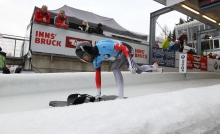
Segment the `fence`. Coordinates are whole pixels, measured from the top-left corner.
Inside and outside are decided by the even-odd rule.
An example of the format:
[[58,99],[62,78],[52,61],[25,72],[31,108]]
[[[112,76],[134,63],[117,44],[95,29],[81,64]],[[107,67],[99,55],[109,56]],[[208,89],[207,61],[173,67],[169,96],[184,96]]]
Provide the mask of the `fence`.
[[29,42],[30,41],[24,38],[26,37],[22,37],[10,35],[3,34],[1,35],[0,36],[0,47],[2,48],[2,52],[3,50],[6,54],[6,57],[23,57],[24,45],[25,41]]
[[159,65],[159,66],[170,67],[175,67],[175,60],[176,62],[175,57],[175,53],[177,52],[170,50],[166,50],[161,48],[155,47],[154,46],[152,50],[153,50],[152,54],[153,52],[153,59],[152,57],[153,62],[157,61]]

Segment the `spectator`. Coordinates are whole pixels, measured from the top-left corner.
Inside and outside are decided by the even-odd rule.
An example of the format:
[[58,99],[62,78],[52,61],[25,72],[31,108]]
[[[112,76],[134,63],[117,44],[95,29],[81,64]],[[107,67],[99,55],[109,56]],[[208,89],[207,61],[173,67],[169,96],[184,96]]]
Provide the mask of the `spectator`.
[[3,72],[4,74],[8,74],[11,72],[9,70],[6,66],[6,61],[5,56],[6,58],[6,53],[2,51],[2,49],[0,46],[0,69],[4,71]]
[[88,34],[89,30],[89,26],[87,21],[85,20],[84,20],[81,26],[83,28],[80,30],[87,32]]
[[192,49],[191,49],[186,53],[189,54],[197,55],[198,54],[194,51],[197,49],[194,48]]
[[212,54],[212,59],[216,59],[217,54]]
[[155,43],[154,47],[155,47],[159,48],[159,44],[158,46],[159,41],[155,41]]
[[187,32],[186,31],[182,31],[184,32],[179,36],[178,40],[180,40],[180,47],[179,52],[183,52],[184,46],[184,41],[185,39],[185,44],[187,44]]
[[34,16],[34,21],[41,23],[50,24],[50,14],[51,13],[47,12],[47,8],[48,9],[46,5],[43,5],[41,9],[42,10],[36,10]]
[[168,50],[177,51],[179,49],[179,45],[180,41],[179,40],[175,40],[175,42],[171,42],[168,48]]
[[103,26],[101,23],[99,23],[96,28],[96,30],[95,28],[96,34],[102,34],[103,36],[103,28],[102,30]]
[[163,42],[161,48],[165,49],[169,49],[168,48],[171,42],[171,37],[169,35]]
[[2,51],[2,48],[0,46],[0,68],[2,69],[6,67],[6,61],[5,56],[6,58],[6,53]]
[[209,53],[207,56],[207,58],[212,58],[212,53]]
[[64,10],[60,10],[60,12],[61,13],[57,14],[58,15],[54,17],[54,25],[58,27],[62,27],[67,29],[69,26],[69,24],[67,16],[65,15],[65,11]]

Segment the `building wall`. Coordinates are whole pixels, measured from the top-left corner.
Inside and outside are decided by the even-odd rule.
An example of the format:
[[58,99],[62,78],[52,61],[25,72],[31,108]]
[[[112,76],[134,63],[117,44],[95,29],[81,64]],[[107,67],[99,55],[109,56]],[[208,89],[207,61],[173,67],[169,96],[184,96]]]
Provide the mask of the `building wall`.
[[[92,72],[95,70],[93,66],[93,64],[85,63],[80,60],[76,58],[62,57],[47,55],[32,54],[32,63],[30,60],[26,59],[24,67],[24,69],[32,69],[37,73],[47,73],[64,72]],[[102,62],[101,70],[104,71],[111,71],[111,66],[112,62],[108,61],[103,61],[105,62]],[[127,69],[123,67],[120,69],[123,71],[127,71]],[[32,66],[31,67],[31,62],[32,64]]]

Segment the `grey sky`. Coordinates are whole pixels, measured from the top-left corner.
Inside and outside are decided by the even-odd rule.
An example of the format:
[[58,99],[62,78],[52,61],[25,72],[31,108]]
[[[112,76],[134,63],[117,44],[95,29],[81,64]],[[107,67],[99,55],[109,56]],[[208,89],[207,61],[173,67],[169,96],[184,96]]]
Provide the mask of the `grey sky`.
[[[47,5],[49,10],[54,10],[66,5],[79,9],[95,13],[102,16],[113,18],[123,27],[131,31],[147,34],[149,34],[150,13],[160,9],[164,7],[164,6],[152,0],[135,0],[137,1],[131,0],[93,0],[89,1],[75,0],[63,0],[59,1],[43,0],[0,0],[0,7],[2,14],[2,18],[0,22],[0,34],[8,34],[20,36],[24,36],[25,34],[26,28],[30,21],[30,19],[34,9],[34,6],[40,7],[43,5]],[[168,28],[172,30],[177,22],[178,23],[180,17],[186,19],[186,16],[176,11],[171,12],[163,15],[159,17],[157,21],[162,27],[166,24]],[[157,37],[162,31],[157,24],[156,32]]]

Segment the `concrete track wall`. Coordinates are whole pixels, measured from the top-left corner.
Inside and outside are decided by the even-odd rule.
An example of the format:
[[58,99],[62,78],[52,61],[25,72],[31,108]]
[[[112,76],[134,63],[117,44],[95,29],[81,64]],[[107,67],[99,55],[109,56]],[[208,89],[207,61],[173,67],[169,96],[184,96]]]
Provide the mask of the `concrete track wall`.
[[[32,74],[19,74],[1,75],[0,80],[0,96],[7,96],[21,94],[28,94],[40,92],[47,92],[72,89],[76,89],[89,88],[95,89],[95,72],[78,72],[76,73],[48,73],[42,74],[38,73]],[[210,73],[187,73],[186,78],[183,74],[177,73],[165,73],[161,74],[153,73],[147,72],[149,73],[143,73],[140,75],[137,74],[135,75],[130,74],[130,72],[123,72],[124,82],[126,86],[133,85],[139,85],[149,83],[156,83],[169,82],[182,81],[200,79],[220,79],[220,74]],[[114,76],[112,72],[102,72],[102,87],[111,87],[116,85],[115,83]]]
[[[33,54],[32,57],[32,65],[34,66],[31,66],[31,62],[30,61],[26,59],[24,67],[24,69],[32,69],[37,73],[47,73],[72,72],[94,72],[94,69],[93,64],[84,63],[77,58],[66,57],[62,57],[50,55],[45,55]],[[102,71],[111,71],[111,62],[107,61],[103,61],[105,62],[102,62]],[[126,68],[122,68],[122,70],[126,70]]]

